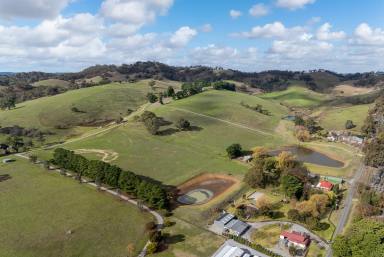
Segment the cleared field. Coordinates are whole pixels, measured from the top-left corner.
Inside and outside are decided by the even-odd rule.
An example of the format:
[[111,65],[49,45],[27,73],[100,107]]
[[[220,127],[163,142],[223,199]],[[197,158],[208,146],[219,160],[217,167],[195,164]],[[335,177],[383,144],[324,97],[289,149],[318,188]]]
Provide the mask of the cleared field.
[[351,129],[351,131],[360,132],[366,118],[368,114],[368,110],[373,105],[367,104],[369,105],[358,105],[333,108],[328,108],[321,112],[319,116],[320,118],[320,125],[324,128],[328,130],[345,130],[345,124],[347,120],[352,120],[356,126],[355,128]]
[[261,98],[265,99],[274,100],[291,107],[313,107],[318,106],[322,103],[329,98],[329,96],[315,92],[303,87],[296,86],[292,86],[285,90],[260,95]]
[[34,88],[35,87],[44,86],[61,87],[67,87],[71,84],[67,81],[58,79],[45,79],[47,80],[43,80],[33,83]]
[[10,164],[0,164],[0,175],[8,174],[11,178],[0,181],[0,240],[1,244],[0,255],[10,257],[71,256],[94,257],[127,256],[127,246],[130,242],[135,245],[136,253],[140,251],[146,242],[147,238],[144,233],[145,223],[152,220],[151,215],[139,211],[135,206],[122,202],[111,196],[98,192],[92,187],[81,185],[70,178],[64,178],[56,173],[47,171],[22,159],[18,159]]
[[[165,134],[154,136],[149,134],[141,123],[129,122],[125,125],[98,136],[68,144],[64,147],[71,149],[110,149],[120,155],[113,163],[142,175],[148,176],[168,184],[177,185],[203,172],[242,175],[248,169],[245,165],[228,159],[225,150],[231,143],[241,143],[246,150],[258,145],[267,145],[274,146],[280,144],[282,139],[275,135],[273,131],[285,113],[285,108],[256,97],[228,92],[210,91],[189,98],[173,102],[163,106],[154,106],[154,112],[168,121],[175,123],[179,118],[187,118],[196,129],[180,132],[171,129],[174,125],[162,128]],[[245,108],[240,105],[241,100],[253,105],[260,103],[271,112],[272,116],[263,115]]]
[[342,84],[337,86],[332,90],[332,94],[333,93],[340,96],[351,96],[363,94],[367,94],[372,92],[376,90],[375,88],[371,87],[357,87],[347,84]]
[[[8,111],[0,111],[0,126],[8,126],[17,125],[28,128],[38,128],[42,130],[48,130],[53,132],[60,136],[69,135],[77,132],[74,127],[83,125],[86,126],[96,126],[116,119],[121,116],[126,116],[129,109],[134,110],[146,102],[146,95],[151,89],[148,85],[148,81],[144,80],[136,83],[115,83],[76,90],[69,91],[65,93],[53,96],[36,99],[18,104],[16,108]],[[154,89],[157,91],[163,91],[167,86],[165,82]],[[69,129],[58,129],[60,127]]]

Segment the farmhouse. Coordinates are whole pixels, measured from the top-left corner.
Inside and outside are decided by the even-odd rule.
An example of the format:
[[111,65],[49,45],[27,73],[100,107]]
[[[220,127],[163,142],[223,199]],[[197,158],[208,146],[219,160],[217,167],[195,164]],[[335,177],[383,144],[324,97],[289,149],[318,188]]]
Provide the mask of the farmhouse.
[[325,181],[320,181],[317,185],[316,187],[322,190],[327,191],[331,191],[334,185],[331,182],[327,181],[323,180]]
[[246,232],[250,226],[250,225],[244,222],[237,219],[234,215],[229,213],[223,212],[223,213],[219,218],[214,221],[214,226],[215,226],[217,230],[219,230],[223,232],[227,231],[229,233],[234,235],[239,236]]
[[305,250],[308,246],[310,243],[310,238],[307,234],[294,231],[291,232],[287,231],[283,231],[280,235],[280,241],[284,243],[284,245],[289,247],[292,246],[293,246],[299,249]]

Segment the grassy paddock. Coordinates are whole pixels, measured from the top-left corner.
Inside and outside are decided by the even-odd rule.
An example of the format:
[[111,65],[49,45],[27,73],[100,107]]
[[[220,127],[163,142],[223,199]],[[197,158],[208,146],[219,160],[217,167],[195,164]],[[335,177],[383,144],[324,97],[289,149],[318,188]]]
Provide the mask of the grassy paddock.
[[306,88],[297,86],[292,86],[285,90],[260,95],[261,98],[269,100],[274,100],[291,107],[313,107],[318,106],[330,97],[326,95],[312,91]]
[[[0,126],[10,126],[17,125],[28,128],[37,128],[44,131],[48,130],[56,134],[50,137],[55,139],[66,138],[79,134],[82,129],[76,129],[76,127],[81,125],[93,127],[98,126],[98,122],[104,121],[111,121],[128,114],[128,109],[135,110],[140,106],[147,102],[146,95],[149,91],[162,92],[170,85],[177,87],[177,82],[162,82],[155,86],[153,90],[148,86],[148,79],[134,83],[113,83],[105,85],[73,90],[58,95],[46,97],[24,102],[17,104],[16,108],[8,111],[0,111]],[[75,107],[80,111],[74,112],[71,108]],[[68,129],[58,129],[59,125]]]
[[361,132],[361,129],[368,114],[369,108],[373,105],[368,104],[364,105],[359,105],[339,107],[325,108],[319,115],[320,118],[319,125],[328,130],[345,130],[345,124],[347,120],[352,120],[356,126],[355,128],[351,129],[351,131],[359,133]]
[[[174,124],[160,128],[166,133],[159,135],[150,135],[140,122],[131,121],[123,126],[114,129],[100,135],[65,145],[67,149],[107,149],[118,153],[119,157],[113,163],[138,174],[148,176],[168,184],[177,185],[202,172],[230,174],[241,178],[248,168],[246,165],[229,160],[224,149],[233,143],[240,143],[246,150],[258,145],[278,146],[283,140],[274,134],[274,130],[285,113],[285,108],[261,99],[247,95],[218,91],[209,91],[204,93],[164,105],[151,106],[153,112]],[[267,109],[272,112],[272,116],[263,115],[245,108],[240,105],[241,100],[253,105],[260,103]],[[191,131],[175,131],[175,123],[180,118],[188,119],[195,128]],[[261,127],[267,135],[257,131]]]
[[[47,171],[22,159],[18,159],[12,164],[0,164],[0,175],[9,174],[11,179],[0,182],[0,227],[2,232],[0,236],[0,256],[14,257],[67,256],[85,256],[94,257],[127,256],[126,246],[130,243],[134,243],[137,253],[142,249],[147,239],[144,233],[145,223],[153,219],[149,214],[139,212],[135,206],[120,201],[109,195],[97,192],[93,187],[81,185],[70,178],[64,178],[56,173]],[[67,232],[71,230],[71,235]]]

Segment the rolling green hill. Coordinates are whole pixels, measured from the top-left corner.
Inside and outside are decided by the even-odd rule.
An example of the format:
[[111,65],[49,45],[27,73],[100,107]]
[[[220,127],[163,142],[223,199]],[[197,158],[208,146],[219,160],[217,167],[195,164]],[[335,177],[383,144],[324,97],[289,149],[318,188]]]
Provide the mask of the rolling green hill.
[[[180,118],[188,119],[195,127],[194,131],[179,132],[174,130],[174,124],[161,128],[165,131],[164,135],[153,136],[149,134],[141,123],[132,122],[99,136],[68,144],[64,147],[72,149],[108,149],[118,153],[119,157],[113,162],[124,168],[131,170],[139,174],[145,175],[170,184],[176,185],[201,172],[214,172],[238,174],[242,174],[248,169],[244,165],[236,162],[230,161],[226,155],[225,149],[232,143],[241,143],[245,149],[260,145],[267,145],[274,146],[281,143],[281,139],[273,131],[281,119],[287,112],[286,107],[253,96],[225,91],[216,91],[212,90],[185,99],[179,100],[163,106],[157,105],[152,106],[152,111],[166,120],[174,123]],[[270,111],[273,115],[267,116],[248,109],[240,105],[241,100],[250,105],[262,104],[264,108]],[[99,158],[95,154],[94,158]]]
[[[21,103],[16,106],[16,108],[8,111],[0,111],[0,126],[9,126],[18,125],[27,128],[37,128],[44,131],[48,130],[60,135],[68,135],[75,132],[75,126],[96,126],[110,122],[121,116],[126,116],[129,109],[134,110],[146,102],[146,94],[151,90],[148,85],[148,81],[144,80],[136,83],[115,83],[69,91],[65,93],[49,97],[45,97]],[[154,88],[157,91],[163,91],[168,86],[167,82],[162,82]],[[174,86],[177,85],[173,82],[169,84]]]
[[306,88],[297,86],[292,86],[286,90],[273,92],[260,95],[261,98],[265,99],[274,100],[279,102],[287,106],[294,107],[313,107],[318,106],[328,99],[330,98],[330,96],[312,91]]

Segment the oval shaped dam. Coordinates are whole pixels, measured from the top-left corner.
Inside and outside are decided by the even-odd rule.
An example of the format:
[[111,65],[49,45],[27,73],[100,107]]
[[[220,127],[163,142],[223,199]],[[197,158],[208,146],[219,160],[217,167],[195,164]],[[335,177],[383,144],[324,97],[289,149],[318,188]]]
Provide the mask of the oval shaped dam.
[[289,146],[276,150],[274,150],[269,152],[272,156],[276,156],[280,154],[281,152],[286,151],[290,152],[296,156],[297,160],[307,163],[310,163],[318,165],[332,167],[336,168],[340,168],[344,166],[344,163],[338,160],[329,157],[329,156],[308,148],[299,146]]

